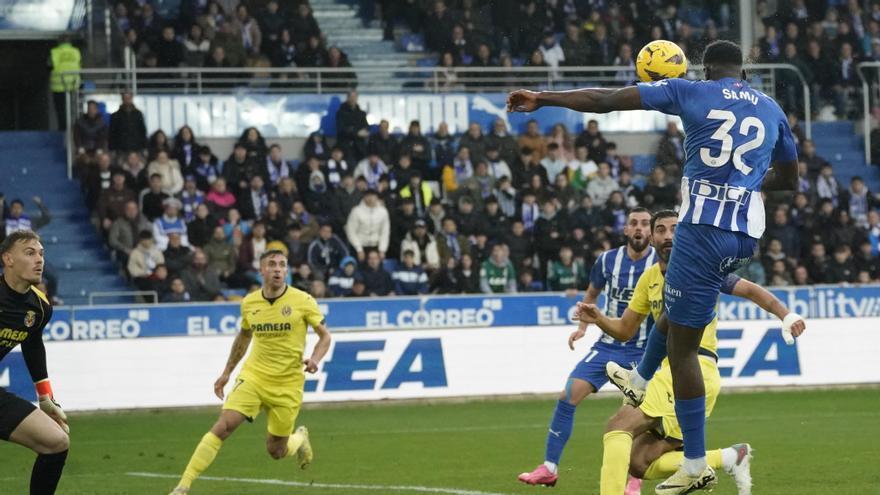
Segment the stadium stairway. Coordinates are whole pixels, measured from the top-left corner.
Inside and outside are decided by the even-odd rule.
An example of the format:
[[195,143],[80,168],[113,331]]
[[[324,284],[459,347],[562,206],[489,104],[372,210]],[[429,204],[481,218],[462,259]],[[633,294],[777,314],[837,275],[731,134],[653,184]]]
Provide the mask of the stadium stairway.
[[67,304],[87,304],[89,292],[129,290],[125,280],[121,277],[106,248],[90,222],[78,183],[67,179],[63,134],[58,132],[1,132],[0,137],[0,149],[5,150],[0,156],[0,190],[5,196],[7,204],[16,197],[24,201],[26,213],[32,217],[40,215],[31,198],[39,195],[50,212],[51,222],[39,230],[46,250],[47,269],[58,279],[57,295]]
[[[353,67],[406,67],[414,64],[419,55],[399,51],[394,41],[383,41],[381,27],[378,21],[372,21],[366,26],[358,12],[358,7],[350,1],[340,0],[310,0],[314,15],[321,29],[327,35],[327,45],[339,47],[348,57]],[[379,89],[379,78],[382,80],[381,90],[403,90],[403,84],[398,88],[388,87],[387,74],[377,77],[368,73],[358,73],[358,90],[365,91]]]
[[836,177],[842,187],[848,188],[850,179],[854,176],[861,176],[870,190],[874,192],[880,192],[880,168],[866,163],[864,153],[864,137],[856,132],[856,124],[851,121],[838,121],[836,122],[814,122],[812,128],[812,135],[817,149],[817,153],[831,163]]

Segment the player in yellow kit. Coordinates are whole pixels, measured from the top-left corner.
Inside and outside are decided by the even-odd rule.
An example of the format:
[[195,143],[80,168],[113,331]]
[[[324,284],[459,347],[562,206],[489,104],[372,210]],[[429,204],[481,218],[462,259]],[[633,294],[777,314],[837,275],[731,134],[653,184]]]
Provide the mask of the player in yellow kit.
[[[288,269],[286,256],[279,250],[268,250],[260,258],[260,271],[264,281],[261,290],[248,294],[241,303],[241,329],[234,342],[225,369],[214,385],[215,394],[221,399],[231,374],[253,341],[252,349],[233,385],[219,418],[209,432],[203,436],[172,495],[187,494],[193,481],[210,466],[223,443],[244,420],[252,421],[264,409],[267,413],[267,452],[274,459],[296,456],[298,464],[304,469],[314,459],[307,430],[303,425],[293,431],[302,400],[305,372],[315,373],[321,360],[330,348],[331,336],[314,297],[287,285],[285,281]],[[310,358],[303,359],[306,335],[309,325],[320,336]]]
[[[639,396],[635,401],[640,403],[624,405],[609,422],[603,440],[605,449],[601,474],[600,494],[619,495],[624,493],[628,473],[643,479],[663,479],[675,473],[683,457],[681,446],[682,433],[675,414],[672,381],[668,360],[663,360],[663,366],[648,383],[643,402]],[[662,327],[665,319],[663,299],[664,274],[671,250],[675,228],[678,222],[676,213],[668,210],[655,213],[651,223],[652,243],[660,258],[659,262],[645,271],[638,281],[628,307],[621,318],[608,318],[593,305],[579,304],[576,318],[582,321],[595,324],[617,340],[625,341],[632,337],[643,320],[650,316]],[[737,444],[727,448],[708,451],[707,458],[711,468],[723,468],[734,478],[740,495],[750,494],[751,482],[749,461],[752,448],[747,444]],[[706,393],[706,417],[710,415],[714,407],[721,385],[717,362],[717,317],[705,327],[699,349],[700,361]],[[772,293],[755,284],[730,274],[722,285],[722,292],[749,299],[765,310],[783,320],[791,313]],[[802,318],[798,317],[793,333],[799,335],[805,326]],[[608,366],[609,375],[626,371],[618,366]],[[661,484],[656,493],[665,493]],[[715,479],[707,481],[707,487],[715,483]]]

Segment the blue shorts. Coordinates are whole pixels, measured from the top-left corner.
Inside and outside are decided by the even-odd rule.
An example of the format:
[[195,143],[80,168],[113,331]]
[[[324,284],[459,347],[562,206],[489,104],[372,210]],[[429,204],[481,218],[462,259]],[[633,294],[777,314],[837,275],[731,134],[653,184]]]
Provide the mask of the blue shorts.
[[674,323],[692,328],[702,329],[715,318],[715,311],[722,282],[727,275],[748,263],[755,251],[757,240],[743,233],[727,231],[707,225],[679,223],[676,229],[673,247],[665,278],[664,303],[669,320]]
[[571,373],[569,377],[586,381],[597,391],[608,382],[605,367],[607,362],[611,361],[628,368],[638,363],[644,353],[644,348],[639,348],[632,346],[624,346],[597,341],[584,359],[580,360]]

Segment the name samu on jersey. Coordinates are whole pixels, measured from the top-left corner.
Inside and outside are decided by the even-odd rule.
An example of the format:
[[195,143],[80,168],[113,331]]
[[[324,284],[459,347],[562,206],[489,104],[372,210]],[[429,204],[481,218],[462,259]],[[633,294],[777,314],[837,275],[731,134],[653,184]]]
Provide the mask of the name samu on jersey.
[[[657,259],[654,247],[649,247],[646,255],[638,260],[632,260],[627,253],[626,245],[606,251],[599,256],[590,272],[590,282],[593,287],[603,289],[606,296],[604,313],[609,317],[618,318],[622,316],[629,303],[639,279],[644,271],[656,263]],[[654,319],[650,318],[642,323],[637,334],[626,343],[617,342],[613,337],[603,333],[600,341],[604,343],[639,347],[643,347],[646,339],[648,330]]]
[[765,228],[765,213],[760,187],[772,161],[793,161],[797,159],[796,146],[785,113],[772,98],[750,87],[747,82],[732,77],[718,80],[690,81],[682,79],[672,79],[638,85],[643,108],[681,117],[686,136],[684,144],[686,156],[681,186],[682,202],[678,221],[685,223],[711,225],[727,231],[742,232],[754,238],[761,238]]

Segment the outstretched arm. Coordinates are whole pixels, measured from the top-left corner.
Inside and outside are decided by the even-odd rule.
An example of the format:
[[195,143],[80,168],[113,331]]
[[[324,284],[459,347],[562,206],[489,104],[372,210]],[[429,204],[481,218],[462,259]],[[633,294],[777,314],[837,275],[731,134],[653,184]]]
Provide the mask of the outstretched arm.
[[[772,314],[783,321],[790,311],[777,297],[767,290],[759,285],[744,279],[739,279],[733,289],[732,295],[750,300],[766,311]],[[801,335],[805,329],[805,323],[802,318],[791,325],[791,334],[796,337]]]
[[623,316],[619,318],[608,318],[597,306],[590,304],[578,303],[575,319],[583,323],[594,323],[606,333],[615,339],[621,342],[625,342],[631,339],[637,332],[639,327],[647,316],[636,312],[628,308],[624,312]]
[[507,102],[508,112],[531,112],[545,106],[562,107],[581,112],[594,113],[606,113],[614,111],[633,110],[643,109],[642,103],[638,87],[634,86],[629,86],[622,88],[589,88],[565,91],[544,91],[538,92],[527,90],[518,90],[509,94]]

